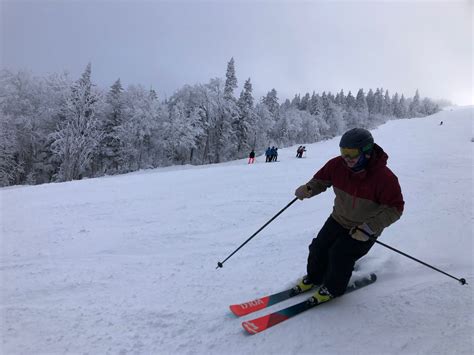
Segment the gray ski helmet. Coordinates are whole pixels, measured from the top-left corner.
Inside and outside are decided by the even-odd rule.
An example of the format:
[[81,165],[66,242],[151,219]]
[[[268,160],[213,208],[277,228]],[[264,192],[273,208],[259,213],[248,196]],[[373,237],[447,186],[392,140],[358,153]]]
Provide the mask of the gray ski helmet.
[[366,153],[370,153],[373,148],[374,142],[373,136],[371,134],[368,130],[361,128],[353,128],[342,135],[339,146],[342,148],[357,148]]

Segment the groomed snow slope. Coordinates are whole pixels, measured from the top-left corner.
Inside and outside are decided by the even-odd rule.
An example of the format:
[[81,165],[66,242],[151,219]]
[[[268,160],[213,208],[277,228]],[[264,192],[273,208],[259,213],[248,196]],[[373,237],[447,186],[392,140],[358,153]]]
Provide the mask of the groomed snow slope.
[[[334,195],[332,190],[309,200],[298,201],[223,265],[224,269],[216,270],[217,261],[221,261],[293,198],[295,188],[308,180],[325,162],[338,153],[338,138],[308,145],[305,159],[295,159],[296,147],[280,149],[279,162],[267,164],[260,155],[255,165],[248,165],[245,160],[199,167],[178,167],[140,172],[127,175],[37,186],[0,189],[1,212],[0,265],[0,333],[2,354],[362,354],[473,354],[473,289],[378,245],[361,261],[359,273],[374,271],[380,276],[375,284],[308,312],[255,336],[246,336],[239,323],[254,317],[235,318],[228,312],[228,305],[280,290],[290,285],[305,272],[308,245],[331,211]],[[443,111],[431,117],[392,121],[372,131],[375,139],[389,154],[389,166],[399,178],[406,204],[403,217],[384,232],[380,240],[473,284],[473,107]],[[295,302],[291,300],[270,309],[277,309]]]

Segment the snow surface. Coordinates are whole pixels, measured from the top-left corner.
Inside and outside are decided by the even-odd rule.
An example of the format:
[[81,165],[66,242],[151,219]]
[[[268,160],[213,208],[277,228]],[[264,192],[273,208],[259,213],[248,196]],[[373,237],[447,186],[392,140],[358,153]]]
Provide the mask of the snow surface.
[[[270,309],[238,319],[230,314],[227,306],[284,289],[304,274],[308,245],[331,211],[334,195],[332,190],[309,200],[298,201],[224,264],[224,268],[216,270],[217,261],[221,261],[291,200],[296,187],[305,182],[328,160],[338,153],[338,138],[308,145],[305,159],[295,159],[296,147],[279,150],[279,163],[266,163],[260,155],[255,165],[247,165],[246,160],[206,166],[158,169],[119,176],[37,186],[1,188],[0,333],[2,354],[293,354],[309,353],[332,354],[473,354],[473,289],[378,245],[360,263],[359,274],[375,271],[380,276],[376,283],[254,336],[245,335],[240,322],[267,313]],[[380,240],[473,284],[473,106],[440,112],[432,117],[391,121],[371,132],[390,157],[389,166],[398,175],[406,203],[403,217],[384,232]],[[294,303],[294,299],[275,306],[271,310]]]

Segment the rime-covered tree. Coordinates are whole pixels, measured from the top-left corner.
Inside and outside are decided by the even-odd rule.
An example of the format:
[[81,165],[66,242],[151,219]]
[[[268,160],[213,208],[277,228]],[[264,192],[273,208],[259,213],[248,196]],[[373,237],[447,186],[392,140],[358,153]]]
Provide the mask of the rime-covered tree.
[[375,93],[374,96],[374,108],[373,113],[376,114],[382,114],[383,116],[384,108],[384,104],[383,89],[379,88],[377,88]]
[[331,136],[335,136],[343,133],[345,126],[344,118],[343,113],[343,109],[332,102],[329,102],[326,111],[326,122],[328,126],[328,134]]
[[335,101],[336,105],[340,106],[341,107],[345,106],[346,97],[345,96],[343,89],[341,89],[341,90],[337,95],[336,93]]
[[234,124],[234,129],[237,139],[237,156],[241,156],[242,153],[254,147],[255,143],[253,140],[256,136],[254,127],[256,118],[255,119],[254,106],[254,99],[252,95],[252,86],[250,78],[245,81],[244,87],[240,95],[237,105],[239,108],[239,115]]
[[400,100],[399,104],[400,116],[401,118],[405,118],[408,117],[408,106],[407,101],[404,96],[404,94],[402,94]]
[[322,101],[320,96],[314,92],[313,93],[310,101],[310,105],[309,112],[313,115],[317,116],[322,117],[323,112]]
[[190,155],[190,151],[196,147],[196,135],[202,134],[198,125],[199,117],[198,113],[195,109],[187,113],[187,109],[182,101],[178,101],[172,106],[169,119],[165,121],[164,130],[164,135],[166,142],[165,147],[168,159],[172,162],[176,162],[183,164],[189,162]]
[[345,101],[345,109],[348,110],[352,109],[356,109],[356,100],[353,95],[351,91],[349,91]]
[[291,106],[296,109],[299,109],[301,104],[301,99],[300,94],[295,94],[295,95],[291,102]]
[[18,150],[17,146],[16,137],[15,126],[12,118],[7,116],[0,112],[0,186],[6,186],[20,182],[19,181],[19,177],[25,172],[22,166],[18,161],[17,154]]
[[368,111],[368,107],[365,94],[362,88],[360,89],[359,89],[356,97],[355,110],[355,119],[353,123],[355,128],[356,127],[366,127],[368,119],[369,114]]
[[51,148],[59,164],[59,170],[56,177],[57,181],[68,181],[82,178],[90,167],[94,153],[100,142],[102,134],[99,129],[100,127],[98,118],[96,114],[101,98],[100,94],[93,89],[91,81],[91,64],[89,63],[81,77],[72,87],[62,110],[62,115],[63,119],[58,128],[51,136],[53,141]]
[[117,79],[111,87],[106,97],[104,114],[102,127],[103,137],[101,144],[101,162],[104,167],[105,172],[117,172],[123,163],[123,158],[121,155],[121,147],[122,145],[119,132],[119,128],[123,123],[125,119],[124,116],[123,88],[120,79]]
[[368,94],[367,92],[366,100],[369,114],[373,114],[374,113],[375,103],[375,97],[374,93],[372,89],[369,89]]
[[424,98],[421,103],[421,113],[424,115],[431,115],[439,111],[440,110],[438,105],[434,102],[428,98]]
[[420,101],[420,97],[419,92],[417,89],[416,92],[412,100],[409,105],[409,116],[412,117],[416,117],[420,116],[421,106]]
[[272,90],[268,92],[266,96],[262,98],[262,103],[266,105],[273,118],[278,118],[279,108],[279,103],[277,95],[277,91],[273,88]]
[[398,93],[395,93],[392,98],[391,105],[393,113],[394,116],[398,118],[402,117],[402,115],[400,105],[400,99]]
[[158,141],[160,125],[168,113],[162,107],[158,101],[150,91],[141,86],[130,85],[124,93],[124,122],[117,129],[117,135],[120,142],[121,152],[121,158],[124,162],[124,170],[131,171],[150,167],[154,165],[156,151],[160,146]]
[[228,63],[227,66],[226,74],[226,78],[224,90],[224,99],[227,100],[234,100],[235,102],[235,98],[233,93],[236,88],[237,88],[237,80],[235,71],[235,67],[234,58],[232,57]]
[[384,96],[383,112],[381,113],[385,116],[389,116],[393,115],[392,101],[391,100],[388,89],[387,91],[386,89]]
[[310,97],[309,93],[306,93],[301,100],[299,107],[300,110],[303,110],[308,111],[309,109]]

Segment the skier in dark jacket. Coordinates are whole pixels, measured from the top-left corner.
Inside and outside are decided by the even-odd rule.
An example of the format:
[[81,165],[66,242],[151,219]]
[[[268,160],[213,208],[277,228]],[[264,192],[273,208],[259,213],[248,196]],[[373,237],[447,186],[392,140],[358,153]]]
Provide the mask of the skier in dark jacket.
[[272,148],[268,147],[265,153],[266,158],[266,162],[270,162],[271,160],[270,161],[271,157],[271,149]]
[[276,149],[274,146],[272,146],[270,151],[270,155],[269,162],[275,161],[274,160],[276,152],[275,148]]
[[306,151],[305,146],[300,146],[297,151],[297,153],[296,157],[298,158],[302,158],[304,152]]
[[303,146],[300,146],[297,148],[297,152],[296,157],[299,158],[300,158],[300,154],[302,147]]
[[253,164],[255,160],[255,153],[253,149],[249,154],[249,157],[248,164]]
[[278,156],[278,149],[279,148],[275,147],[272,153],[272,161],[275,161],[276,163]]
[[321,285],[310,300],[317,303],[325,302],[344,293],[350,279],[355,262],[369,251],[375,242],[366,235],[362,230],[375,237],[380,236],[383,230],[401,217],[405,205],[397,177],[387,166],[388,155],[376,144],[370,132],[360,128],[355,128],[346,132],[342,137],[340,143],[341,155],[330,160],[316,173],[310,181],[296,189],[295,194],[300,200],[316,196],[332,186],[336,196],[332,213],[310,245],[307,266],[307,275],[295,286],[296,291],[305,291],[316,285]]

